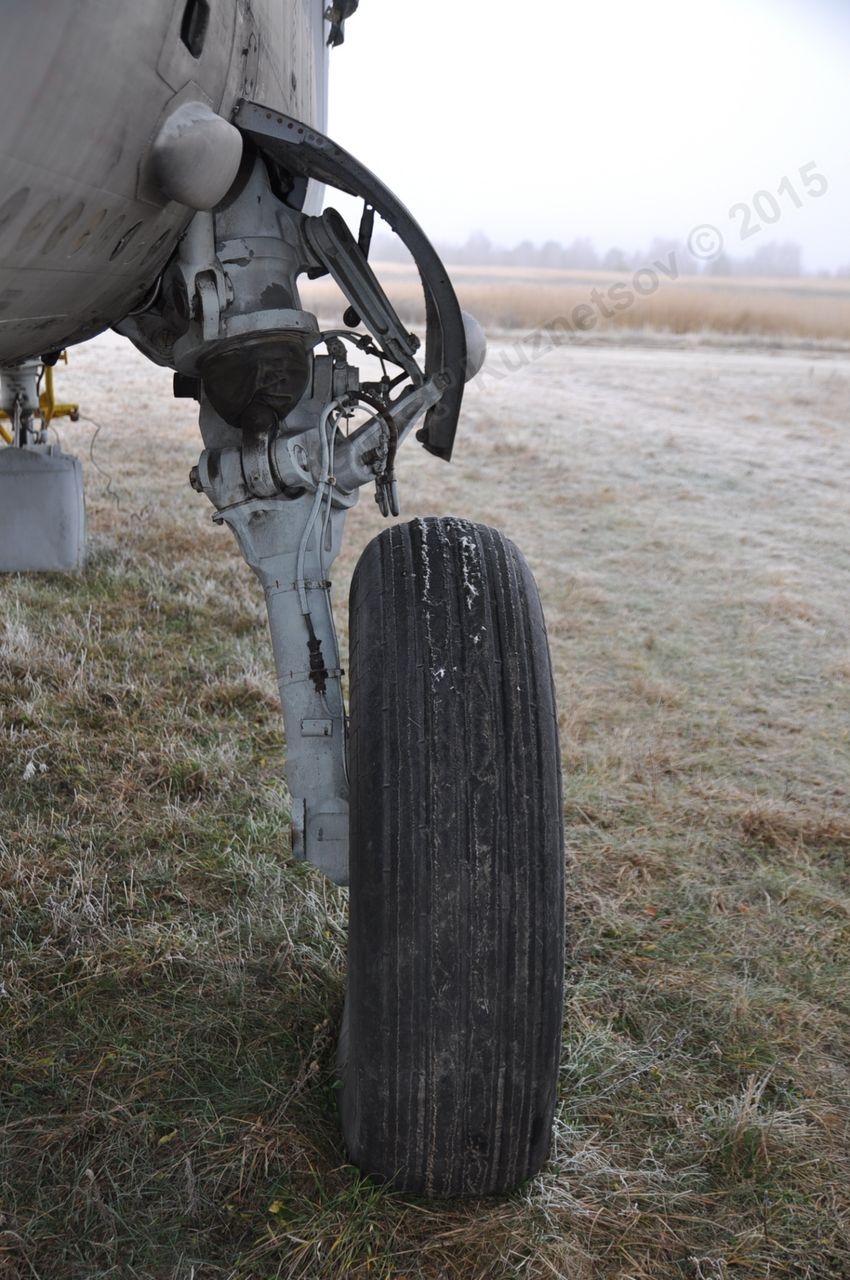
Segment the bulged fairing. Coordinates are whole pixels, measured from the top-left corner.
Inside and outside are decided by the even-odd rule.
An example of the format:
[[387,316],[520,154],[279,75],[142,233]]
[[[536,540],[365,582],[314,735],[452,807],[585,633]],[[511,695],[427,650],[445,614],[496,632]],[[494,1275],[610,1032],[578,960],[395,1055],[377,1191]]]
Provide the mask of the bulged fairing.
[[112,325],[144,301],[194,211],[157,188],[152,162],[152,147],[169,114],[186,102],[200,102],[227,121],[240,97],[261,101],[323,130],[327,114],[327,39],[332,29],[320,0],[89,0],[48,0],[44,3],[4,5],[0,64],[3,110],[0,114],[0,364],[42,354],[84,339]]

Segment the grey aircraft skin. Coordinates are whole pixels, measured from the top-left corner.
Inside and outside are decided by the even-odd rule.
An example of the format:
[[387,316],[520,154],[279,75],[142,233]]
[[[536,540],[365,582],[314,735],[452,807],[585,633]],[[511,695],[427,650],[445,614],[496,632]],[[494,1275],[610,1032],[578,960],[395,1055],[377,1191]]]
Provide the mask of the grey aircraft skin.
[[[340,550],[347,512],[370,485],[381,517],[399,516],[396,452],[410,434],[436,457],[450,462],[466,383],[483,365],[487,345],[479,324],[463,312],[440,256],[397,195],[326,133],[328,75],[359,0],[0,0],[0,573],[84,571],[86,546],[83,465],[53,439],[54,402],[51,370],[64,349],[112,327],[174,376],[174,395],[197,401],[201,452],[185,482],[231,532],[264,591],[285,731],[290,841],[280,846],[350,890],[347,986],[337,1065],[340,1124],[351,1161],[369,1176],[429,1198],[504,1194],[536,1175],[547,1157],[557,1098],[564,966],[562,799],[554,687],[542,610],[534,579],[518,549],[494,529],[447,515],[385,526],[361,555],[350,589],[348,688],[333,617],[331,567]],[[399,237],[417,265],[424,303],[422,333],[410,329],[395,310],[369,257],[377,217]],[[305,311],[297,283],[330,276],[348,304],[330,319]],[[363,201],[356,232],[330,204],[335,190]],[[427,149],[411,138],[422,166],[433,166]],[[144,430],[129,414],[115,432]]]
[[148,171],[152,144],[166,115],[183,99],[203,102],[228,121],[239,98],[255,100],[326,131],[329,22],[323,16],[326,0],[218,0],[187,5],[186,0],[2,0],[0,61],[0,364],[38,355],[86,339],[112,325],[144,300],[193,214],[186,206],[167,198]]

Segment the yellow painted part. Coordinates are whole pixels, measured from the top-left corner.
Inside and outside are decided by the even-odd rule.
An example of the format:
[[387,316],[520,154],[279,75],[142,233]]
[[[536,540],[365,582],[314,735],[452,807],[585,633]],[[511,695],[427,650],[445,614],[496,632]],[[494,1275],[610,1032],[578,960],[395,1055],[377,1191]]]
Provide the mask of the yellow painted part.
[[[64,417],[71,417],[79,414],[79,404],[56,402],[53,378],[53,367],[44,365],[44,388],[39,397],[39,404],[43,422],[46,427],[53,418]],[[12,443],[13,437],[2,425],[2,420],[8,420],[9,415],[0,408],[0,435],[8,444]],[[63,351],[59,357],[67,364],[67,352]]]
[[[45,365],[44,374],[44,389],[39,398],[43,421],[46,427],[53,418],[71,416],[80,412],[78,404],[57,403],[55,399],[53,376],[53,368]],[[62,357],[67,364],[67,352],[63,352]]]

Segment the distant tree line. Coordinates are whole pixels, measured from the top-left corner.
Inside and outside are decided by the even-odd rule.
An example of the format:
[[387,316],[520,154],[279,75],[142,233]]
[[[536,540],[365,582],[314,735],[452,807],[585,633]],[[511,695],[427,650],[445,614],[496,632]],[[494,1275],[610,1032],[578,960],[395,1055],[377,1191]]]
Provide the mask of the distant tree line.
[[[660,258],[668,260],[671,253],[675,253],[680,274],[722,277],[797,277],[804,274],[801,246],[793,242],[770,242],[762,244],[749,256],[734,256],[724,251],[705,263],[693,256],[684,242],[672,239],[655,238],[646,249],[634,251],[615,246],[600,253],[589,237],[578,237],[568,245],[550,239],[540,246],[527,239],[510,248],[496,245],[482,232],[476,231],[462,245],[438,244],[438,248],[445,263],[478,266],[531,267],[569,270],[601,270],[619,273],[633,272]],[[398,240],[388,235],[376,235],[374,257],[387,261],[406,261],[408,256]],[[850,277],[850,263],[833,273],[839,277]],[[832,273],[825,271],[816,274],[829,277]]]

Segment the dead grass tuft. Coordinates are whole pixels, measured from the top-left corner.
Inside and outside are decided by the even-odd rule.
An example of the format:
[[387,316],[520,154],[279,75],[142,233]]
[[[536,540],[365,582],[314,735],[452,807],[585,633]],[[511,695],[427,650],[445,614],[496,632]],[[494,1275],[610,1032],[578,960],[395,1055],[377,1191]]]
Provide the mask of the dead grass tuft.
[[[678,335],[711,333],[850,342],[850,289],[846,281],[733,279],[714,277],[682,277],[672,281],[663,278],[657,291],[642,297],[630,288],[630,274],[619,276],[604,272],[583,272],[454,266],[450,271],[463,306],[477,317],[488,329],[551,333],[555,340],[563,340],[565,334],[627,330],[659,330]],[[422,324],[424,314],[420,287],[413,271],[398,264],[381,264],[382,278],[388,278],[390,295],[400,315],[409,323]],[[339,313],[345,308],[334,285],[323,280],[307,287],[307,306],[323,314]],[[621,285],[613,307],[607,291],[615,284]],[[631,296],[631,305],[623,306],[625,296]],[[584,308],[575,320],[575,308]]]
[[815,851],[830,847],[850,855],[850,816],[845,812],[815,812],[775,801],[764,801],[746,808],[741,817],[741,828],[745,839],[788,853],[803,850]]

